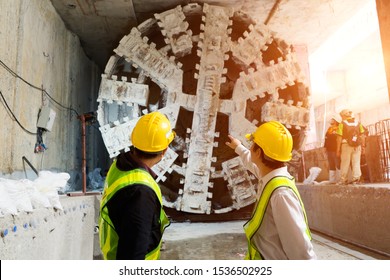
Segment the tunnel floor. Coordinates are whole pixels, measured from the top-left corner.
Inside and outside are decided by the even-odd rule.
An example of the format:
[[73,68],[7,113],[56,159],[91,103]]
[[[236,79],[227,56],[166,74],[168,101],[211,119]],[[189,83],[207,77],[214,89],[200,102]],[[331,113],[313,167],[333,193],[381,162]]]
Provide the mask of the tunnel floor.
[[[247,247],[246,240],[242,227],[245,221],[234,221],[232,222],[210,223],[191,223],[187,222],[181,223],[172,223],[166,230],[164,236],[164,243],[161,255],[161,260],[240,260],[244,259]],[[319,260],[366,260],[385,259],[383,256],[367,250],[324,236],[318,233],[313,233],[313,246]]]

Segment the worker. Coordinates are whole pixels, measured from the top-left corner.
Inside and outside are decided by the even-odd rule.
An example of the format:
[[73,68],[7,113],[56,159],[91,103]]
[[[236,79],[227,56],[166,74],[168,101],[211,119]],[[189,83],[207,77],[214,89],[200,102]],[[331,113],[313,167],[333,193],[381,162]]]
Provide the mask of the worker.
[[166,152],[169,145],[175,137],[175,132],[171,130],[171,125],[167,117],[159,112],[152,112],[141,117],[136,124],[131,135],[132,146],[129,152],[120,153],[109,169],[100,206],[99,230],[100,246],[104,259],[125,259],[152,260],[159,259],[163,233],[170,222],[163,209],[161,189],[155,180],[156,176],[151,168],[156,164],[161,161]]
[[262,259],[268,260],[303,259],[317,259],[311,240],[311,235],[303,203],[292,176],[288,172],[286,164],[292,157],[293,140],[289,131],[280,122],[272,121],[260,125],[254,133],[246,135],[246,138],[252,142],[250,149],[245,148],[239,140],[228,134],[230,142],[226,142],[227,146],[235,150],[242,160],[246,168],[259,179],[257,202],[251,217],[244,226],[244,230],[247,237],[248,251],[245,259],[253,260]]
[[[337,132],[338,135],[337,140],[337,156],[340,157],[340,179],[337,185],[345,185],[350,183],[355,186],[360,181],[361,173],[361,167],[360,165],[361,155],[365,153],[365,131],[363,125],[359,122],[355,121],[352,110],[345,109],[340,112],[340,114],[342,121],[339,125]],[[348,183],[348,173],[351,166],[352,170],[352,180]]]
[[337,132],[341,118],[337,115],[333,115],[330,121],[330,125],[327,130],[325,136],[324,146],[326,150],[329,168],[329,183],[333,184],[338,182],[339,178],[340,168],[340,159],[337,155]]

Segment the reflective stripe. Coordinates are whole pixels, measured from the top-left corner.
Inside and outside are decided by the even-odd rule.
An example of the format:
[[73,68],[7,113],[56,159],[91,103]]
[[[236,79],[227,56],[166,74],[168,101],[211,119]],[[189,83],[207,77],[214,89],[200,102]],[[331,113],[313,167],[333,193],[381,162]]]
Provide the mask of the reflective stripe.
[[[99,230],[99,234],[100,246],[105,260],[106,259],[116,259],[118,240],[119,239],[114,226],[109,216],[108,209],[106,206],[109,200],[121,189],[127,187],[131,187],[131,185],[141,184],[152,188],[159,200],[161,206],[160,217],[160,230],[162,235],[167,226],[169,225],[169,220],[163,209],[162,197],[160,187],[153,178],[147,171],[140,169],[136,169],[124,172],[119,170],[116,166],[116,160],[112,165],[107,175],[105,187],[100,205]],[[145,259],[158,259],[160,255],[161,239],[159,245],[145,256]]]
[[290,178],[278,176],[273,178],[266,184],[253,212],[251,217],[248,222],[244,224],[244,230],[247,238],[248,246],[248,251],[246,255],[245,259],[254,260],[259,260],[264,259],[259,250],[252,241],[253,236],[257,232],[261,225],[264,217],[265,212],[272,194],[277,188],[282,187],[287,187],[291,189],[295,194],[297,196],[303,211],[306,224],[306,233],[311,241],[311,235],[304,206],[298,191],[295,185],[294,179],[288,179]]
[[162,206],[162,197],[160,188],[151,175],[146,171],[142,169],[135,169],[130,171],[124,172],[119,170],[116,166],[116,162],[114,162],[107,175],[107,185],[108,187],[104,189],[101,205],[105,205],[110,198],[119,190],[124,187],[130,184],[141,184],[146,185],[152,188],[156,193],[156,194]]

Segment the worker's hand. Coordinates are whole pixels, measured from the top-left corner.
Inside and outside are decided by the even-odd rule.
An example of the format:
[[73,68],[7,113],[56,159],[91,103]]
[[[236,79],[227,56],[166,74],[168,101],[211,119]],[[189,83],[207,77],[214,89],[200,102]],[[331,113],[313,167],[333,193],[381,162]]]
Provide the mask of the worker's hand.
[[241,142],[239,140],[230,135],[228,135],[228,136],[230,140],[230,142],[226,142],[226,145],[233,149],[233,150],[237,149],[235,148],[241,144]]

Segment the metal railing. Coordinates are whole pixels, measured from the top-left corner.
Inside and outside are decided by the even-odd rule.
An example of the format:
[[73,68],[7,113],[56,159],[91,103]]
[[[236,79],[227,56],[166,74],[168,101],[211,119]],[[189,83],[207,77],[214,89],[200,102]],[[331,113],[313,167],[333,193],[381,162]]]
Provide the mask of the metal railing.
[[380,137],[379,145],[380,147],[379,154],[380,152],[380,161],[381,171],[383,178],[384,182],[390,182],[390,119],[386,119],[378,122],[374,124],[367,126],[368,132],[369,130],[369,135],[375,135]]

